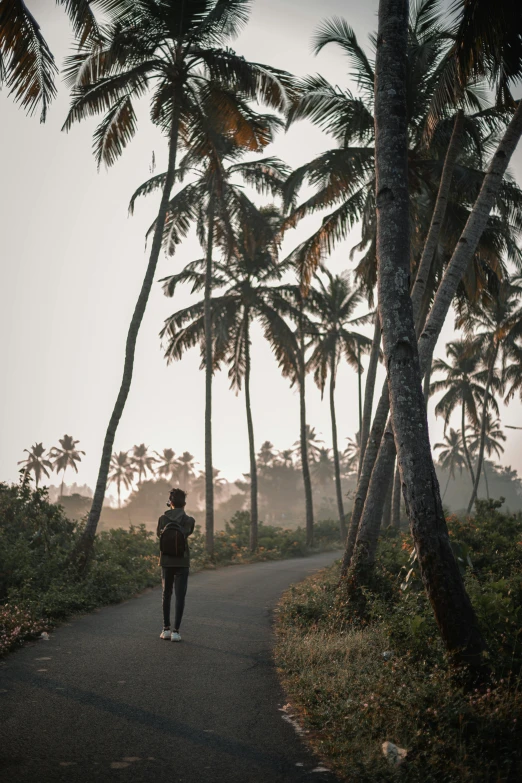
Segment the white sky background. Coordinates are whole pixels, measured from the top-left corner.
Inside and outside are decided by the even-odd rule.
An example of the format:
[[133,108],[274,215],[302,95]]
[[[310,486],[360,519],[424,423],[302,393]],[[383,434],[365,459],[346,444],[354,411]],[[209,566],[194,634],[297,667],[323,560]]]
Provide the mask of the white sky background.
[[[46,125],[26,116],[3,91],[0,95],[0,129],[2,173],[0,196],[0,250],[3,268],[0,307],[2,383],[0,387],[0,480],[15,480],[24,449],[41,440],[49,448],[65,433],[75,436],[85,453],[78,477],[68,474],[68,480],[95,485],[103,438],[121,380],[126,333],[145,270],[144,234],[155,215],[160,195],[143,200],[133,217],[127,217],[128,200],[137,186],[150,176],[151,151],[155,151],[158,172],[166,158],[166,143],[149,121],[145,104],[136,137],[114,168],[97,172],[90,146],[96,119],[74,126],[68,135],[60,131],[69,103],[66,87],[60,83],[58,99],[52,104]],[[138,340],[133,383],[115,441],[115,450],[127,450],[141,441],[158,450],[171,446],[177,454],[188,449],[202,464],[204,455],[204,376],[199,370],[199,351],[193,350],[181,362],[166,367],[158,336],[165,317],[188,302],[184,296],[168,300],[157,283],[153,289]],[[311,52],[311,36],[322,19],[343,14],[363,42],[376,25],[377,0],[362,4],[353,0],[256,0],[248,27],[233,45],[244,56],[302,75],[319,72],[332,82],[347,87],[348,63],[336,46],[327,47],[316,59]],[[271,353],[260,334],[253,335],[252,400],[257,447],[268,438],[279,450],[289,447],[299,438],[299,398],[281,377]],[[225,371],[216,376],[214,386],[214,465],[231,481],[248,470],[248,449],[243,395],[233,395]],[[332,145],[328,137],[307,123],[298,123],[269,149],[295,168]],[[65,13],[47,0],[33,0],[27,4],[39,21],[59,65],[71,48],[72,36]],[[340,446],[358,430],[357,379],[353,371],[342,365],[337,386],[337,409]],[[308,383],[308,420],[331,446],[329,409],[310,379]],[[156,279],[176,271],[202,253],[194,239],[181,246],[174,258],[160,257]],[[508,430],[504,460],[522,473],[521,432]],[[329,267],[334,273],[354,267],[347,255],[359,236],[354,232],[332,257]],[[318,222],[311,219],[289,234],[284,247],[288,250],[311,233]],[[500,410],[503,424],[522,425],[520,401]],[[443,423],[434,419],[430,402],[431,441],[441,440]],[[522,148],[518,148],[511,170],[522,181]],[[439,342],[439,351],[455,334],[449,321]]]

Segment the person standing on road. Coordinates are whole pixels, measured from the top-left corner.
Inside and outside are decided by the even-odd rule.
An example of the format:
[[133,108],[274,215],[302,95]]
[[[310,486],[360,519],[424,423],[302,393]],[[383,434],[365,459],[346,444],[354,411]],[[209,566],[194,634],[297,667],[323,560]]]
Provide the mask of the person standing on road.
[[[182,641],[179,631],[184,610],[190,565],[190,554],[187,539],[193,532],[195,524],[194,518],[187,515],[184,510],[186,503],[186,491],[177,488],[170,491],[168,509],[158,520],[157,533],[160,543],[160,565],[162,569],[162,586],[163,628],[160,638],[177,642]],[[173,589],[175,593],[175,617],[172,632],[170,621],[171,600]]]

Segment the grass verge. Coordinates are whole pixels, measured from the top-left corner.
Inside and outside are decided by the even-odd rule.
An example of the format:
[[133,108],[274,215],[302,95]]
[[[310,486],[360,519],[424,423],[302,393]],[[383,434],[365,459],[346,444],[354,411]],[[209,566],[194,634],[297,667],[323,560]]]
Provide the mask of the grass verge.
[[[467,552],[462,568],[489,643],[490,680],[480,688],[469,690],[447,661],[428,604],[414,574],[404,581],[411,567],[411,542],[406,534],[381,540],[378,573],[384,590],[368,595],[371,613],[365,622],[350,617],[337,591],[340,567],[339,563],[290,588],[284,595],[277,610],[275,660],[292,708],[318,756],[344,779],[364,783],[379,783],[399,780],[422,783],[519,783],[522,778],[522,712],[520,614],[522,590],[522,517],[500,514],[493,503],[481,507],[476,518],[449,520],[456,551]],[[401,766],[390,765],[381,747],[387,741],[408,751]]]

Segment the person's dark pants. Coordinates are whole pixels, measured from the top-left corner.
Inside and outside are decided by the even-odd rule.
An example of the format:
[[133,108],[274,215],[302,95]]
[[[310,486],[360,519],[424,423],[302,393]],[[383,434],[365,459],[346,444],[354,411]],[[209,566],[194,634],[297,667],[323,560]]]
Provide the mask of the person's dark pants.
[[164,628],[170,627],[170,620],[171,600],[173,589],[175,593],[175,616],[174,629],[179,630],[183,614],[188,583],[189,571],[188,567],[173,567],[162,567],[162,584],[163,590],[162,599]]

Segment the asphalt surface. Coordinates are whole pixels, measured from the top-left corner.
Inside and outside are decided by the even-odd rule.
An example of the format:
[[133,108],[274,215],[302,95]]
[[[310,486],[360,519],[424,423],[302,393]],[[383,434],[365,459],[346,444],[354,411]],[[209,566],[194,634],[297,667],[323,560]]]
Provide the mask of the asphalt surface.
[[305,781],[334,782],[333,774],[317,770],[321,763],[308,751],[281,709],[285,701],[272,660],[271,611],[283,591],[292,583],[333,562],[340,553],[326,553],[309,558],[231,567],[190,575],[181,644],[161,640],[161,590],[154,589],[134,599],[79,618],[52,633],[49,641],[38,640],[10,656],[0,665],[0,780],[4,783],[36,783],[110,781],[193,783],[293,783]]

